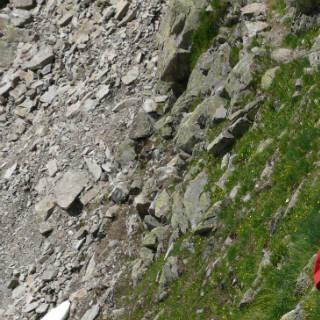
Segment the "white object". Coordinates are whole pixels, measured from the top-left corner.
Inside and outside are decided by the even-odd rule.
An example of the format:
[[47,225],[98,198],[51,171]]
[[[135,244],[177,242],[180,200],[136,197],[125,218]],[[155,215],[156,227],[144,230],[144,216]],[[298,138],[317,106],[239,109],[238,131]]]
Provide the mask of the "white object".
[[59,305],[55,308],[51,309],[42,319],[43,320],[66,320],[69,314],[71,304],[68,300]]

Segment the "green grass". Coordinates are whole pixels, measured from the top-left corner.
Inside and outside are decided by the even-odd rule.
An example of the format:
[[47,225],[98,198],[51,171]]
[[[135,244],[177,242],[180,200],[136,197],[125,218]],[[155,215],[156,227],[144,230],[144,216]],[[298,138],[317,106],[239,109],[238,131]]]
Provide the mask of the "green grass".
[[286,1],[284,0],[272,0],[270,1],[271,5],[271,8],[276,11],[281,15],[284,15],[285,13],[286,5]]

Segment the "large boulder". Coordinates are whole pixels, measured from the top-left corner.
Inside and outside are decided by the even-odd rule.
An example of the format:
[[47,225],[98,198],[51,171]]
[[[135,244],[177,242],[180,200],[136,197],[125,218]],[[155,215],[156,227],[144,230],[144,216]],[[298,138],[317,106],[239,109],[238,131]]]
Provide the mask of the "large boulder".
[[200,96],[214,90],[217,87],[225,80],[231,70],[231,67],[229,62],[230,58],[231,48],[228,43],[224,43],[215,51],[211,48],[206,52],[201,55],[196,64],[190,76],[187,87],[187,92],[195,96]]
[[159,68],[158,68],[161,79],[168,82],[185,82],[189,76],[190,68],[190,61],[192,36],[198,25],[200,13],[208,4],[208,0],[169,0],[167,13],[163,19],[158,37],[158,41],[163,48],[161,56],[159,60]]

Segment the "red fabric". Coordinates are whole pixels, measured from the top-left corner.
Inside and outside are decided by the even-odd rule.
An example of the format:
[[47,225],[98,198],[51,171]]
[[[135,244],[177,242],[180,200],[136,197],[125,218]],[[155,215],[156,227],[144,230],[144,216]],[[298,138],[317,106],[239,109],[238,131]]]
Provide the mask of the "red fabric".
[[313,277],[314,275],[314,284],[317,289],[320,290],[320,250],[317,254],[317,256],[314,268],[314,272]]

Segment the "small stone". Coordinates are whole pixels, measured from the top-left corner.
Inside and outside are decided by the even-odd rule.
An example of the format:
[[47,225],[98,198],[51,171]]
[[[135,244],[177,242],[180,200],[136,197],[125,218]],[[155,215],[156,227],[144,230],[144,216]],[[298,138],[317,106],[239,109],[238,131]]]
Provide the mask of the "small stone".
[[118,20],[120,20],[127,14],[130,4],[128,1],[124,0],[120,0],[117,4],[116,9],[115,19]]
[[41,223],[39,229],[40,234],[41,234],[46,237],[47,237],[52,233],[53,229],[54,229],[52,225],[48,223]]
[[95,160],[89,159],[85,159],[86,164],[90,173],[91,173],[95,181],[98,181],[101,177],[102,173],[102,169],[101,168],[97,163]]
[[44,303],[40,304],[36,309],[35,312],[40,315],[42,315],[46,313],[49,307],[50,306],[46,303]]
[[58,273],[57,269],[52,266],[50,266],[43,272],[42,276],[42,280],[46,282],[49,282],[55,279],[58,274]]
[[128,85],[132,83],[138,78],[139,74],[139,68],[137,65],[130,70],[128,72],[123,78],[122,76],[122,82],[126,85]]
[[49,176],[51,177],[55,176],[56,172],[57,174],[58,169],[57,165],[57,161],[56,159],[52,159],[54,160],[50,160],[47,164],[46,167],[48,171]]
[[54,198],[51,196],[45,196],[44,198],[37,203],[36,202],[35,208],[35,212],[43,217],[44,220],[48,219],[48,218],[53,211],[55,207]]
[[232,145],[234,144],[235,140],[234,136],[227,131],[225,131],[219,135],[213,142],[211,142],[207,148],[207,151],[211,153],[216,156],[222,156],[226,154],[229,150]]
[[152,99],[146,99],[146,100],[143,105],[143,110],[147,113],[153,113],[157,111],[157,103]]
[[20,9],[24,9],[26,10],[31,9],[36,5],[36,1],[32,0],[12,0],[12,2],[15,8]]
[[43,48],[39,50],[37,54],[27,63],[25,65],[25,69],[36,70],[42,68],[53,61],[54,59],[54,55],[53,51],[51,47],[43,47]]

